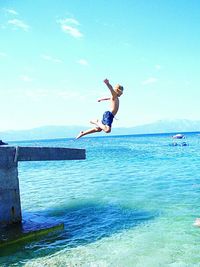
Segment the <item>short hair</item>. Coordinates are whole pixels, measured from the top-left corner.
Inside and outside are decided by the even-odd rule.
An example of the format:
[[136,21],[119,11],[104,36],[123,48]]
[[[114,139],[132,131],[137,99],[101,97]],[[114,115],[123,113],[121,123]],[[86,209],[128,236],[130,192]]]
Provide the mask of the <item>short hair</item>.
[[119,88],[122,92],[124,90],[123,86],[119,85]]

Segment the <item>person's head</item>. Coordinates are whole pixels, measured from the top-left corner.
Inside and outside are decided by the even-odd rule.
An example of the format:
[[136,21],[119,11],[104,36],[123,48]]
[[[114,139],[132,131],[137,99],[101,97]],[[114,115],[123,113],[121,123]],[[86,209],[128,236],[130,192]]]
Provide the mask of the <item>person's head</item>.
[[123,93],[123,89],[124,90],[123,86],[122,86],[118,84],[114,87],[114,90],[119,98]]

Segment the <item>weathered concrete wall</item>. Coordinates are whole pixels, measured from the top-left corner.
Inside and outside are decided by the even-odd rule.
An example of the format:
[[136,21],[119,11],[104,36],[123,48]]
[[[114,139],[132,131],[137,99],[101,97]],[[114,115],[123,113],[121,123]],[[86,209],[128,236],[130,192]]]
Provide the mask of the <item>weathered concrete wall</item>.
[[17,167],[11,167],[13,168],[5,169],[0,169],[0,184],[1,182],[0,189],[0,222],[1,224],[5,224],[19,222],[22,220],[21,215],[20,194],[19,189],[18,172]]
[[84,149],[78,149],[50,147],[21,147],[1,146],[0,149],[0,224],[9,224],[21,221],[21,213],[20,196],[18,174],[18,161],[30,161],[69,160],[78,160],[86,158],[85,151]]
[[15,147],[0,147],[0,224],[7,224],[19,222],[21,221],[21,210],[20,197],[19,186],[18,173],[17,162],[14,161],[15,155],[15,151],[16,151]]
[[39,161],[58,160],[78,160],[85,159],[85,150],[83,149],[64,148],[60,147],[17,147],[17,155],[16,157],[18,161]]

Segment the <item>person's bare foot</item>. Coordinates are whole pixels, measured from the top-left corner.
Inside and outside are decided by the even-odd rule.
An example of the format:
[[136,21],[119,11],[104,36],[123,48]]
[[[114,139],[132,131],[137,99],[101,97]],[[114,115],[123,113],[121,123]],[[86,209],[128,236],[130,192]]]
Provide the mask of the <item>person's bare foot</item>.
[[97,119],[93,119],[95,120],[91,120],[90,123],[95,125],[98,126],[98,124],[99,120]]
[[1,140],[0,141],[0,145],[8,145],[8,143],[6,143]]
[[78,139],[82,137],[84,132],[82,131],[80,131],[79,135],[75,138]]
[[194,223],[193,225],[196,226],[200,227],[200,218],[197,218]]

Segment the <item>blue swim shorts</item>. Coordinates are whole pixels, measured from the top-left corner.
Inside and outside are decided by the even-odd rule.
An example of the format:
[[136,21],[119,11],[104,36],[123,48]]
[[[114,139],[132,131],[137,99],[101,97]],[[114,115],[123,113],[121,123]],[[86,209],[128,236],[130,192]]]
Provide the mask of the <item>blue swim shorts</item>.
[[113,120],[114,116],[113,115],[110,111],[106,111],[103,115],[102,123],[105,125],[109,125],[107,126],[111,127]]

